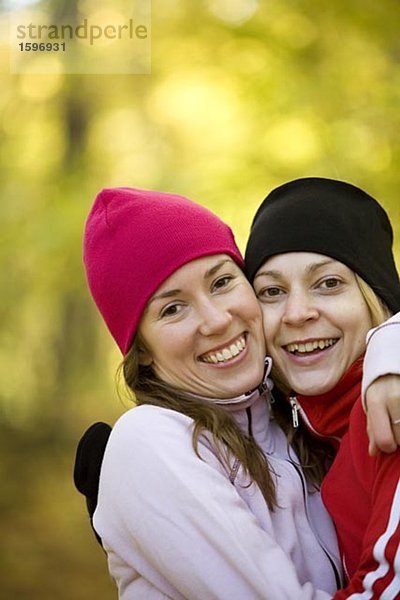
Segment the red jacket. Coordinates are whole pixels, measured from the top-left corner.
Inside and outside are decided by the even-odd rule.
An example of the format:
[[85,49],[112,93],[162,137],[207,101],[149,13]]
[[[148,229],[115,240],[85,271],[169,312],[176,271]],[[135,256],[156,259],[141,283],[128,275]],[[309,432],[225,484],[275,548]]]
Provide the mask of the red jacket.
[[362,600],[379,599],[392,600],[400,598],[400,449],[390,455],[381,453],[374,457],[369,457],[365,415],[361,403],[361,387],[362,363],[357,360],[332,391],[323,395],[310,397],[296,396],[300,414],[314,434],[330,439],[339,449],[333,464],[325,478],[322,487],[322,498],[336,526],[343,561],[349,580],[347,587],[334,595],[335,600],[347,598]]

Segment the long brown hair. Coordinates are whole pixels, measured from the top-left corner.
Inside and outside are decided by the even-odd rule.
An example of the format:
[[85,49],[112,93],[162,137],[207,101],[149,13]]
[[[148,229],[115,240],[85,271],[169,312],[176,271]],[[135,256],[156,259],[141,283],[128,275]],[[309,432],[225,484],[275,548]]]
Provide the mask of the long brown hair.
[[232,482],[239,462],[249,480],[248,486],[254,481],[259,487],[270,510],[273,510],[276,505],[275,485],[267,459],[260,448],[251,435],[243,433],[229,412],[219,405],[213,402],[194,397],[174,388],[156,376],[151,366],[142,365],[139,360],[140,352],[143,345],[138,334],[120,366],[126,385],[134,394],[137,405],[149,404],[176,411],[190,417],[195,422],[192,437],[193,449],[201,459],[198,448],[199,437],[206,431],[210,432],[213,438],[219,459],[227,470]]
[[[324,441],[315,438],[301,421],[296,429],[293,425],[291,408],[285,397],[290,391],[283,374],[272,368],[272,376],[278,389],[274,411],[277,420],[286,433],[288,442],[295,450],[299,458],[307,479],[319,486],[335,455],[335,451],[331,445]],[[387,306],[365,281],[355,273],[355,278],[369,311],[371,320],[371,326],[376,327],[390,317],[391,313]]]

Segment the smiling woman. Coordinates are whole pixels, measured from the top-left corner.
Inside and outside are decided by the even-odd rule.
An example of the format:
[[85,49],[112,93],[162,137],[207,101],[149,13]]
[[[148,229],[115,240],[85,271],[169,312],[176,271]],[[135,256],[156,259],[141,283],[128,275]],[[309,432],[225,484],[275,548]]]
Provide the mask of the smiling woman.
[[126,383],[134,393],[137,406],[126,412],[114,426],[105,451],[93,524],[108,555],[108,565],[123,600],[146,598],[253,600],[260,598],[316,600],[329,600],[342,580],[334,531],[316,488],[305,479],[294,451],[287,446],[286,437],[270,414],[270,360],[266,358],[260,306],[242,270],[243,261],[229,228],[210,212],[185,198],[157,192],[122,188],[102,191],[95,200],[85,229],[84,258],[90,289],[108,327],[124,356],[122,367]]
[[204,396],[226,398],[242,394],[257,387],[263,377],[265,350],[262,328],[261,312],[251,287],[240,268],[228,257],[213,256],[201,258],[185,265],[168,278],[149,301],[138,331],[142,344],[142,364],[152,365],[153,372],[158,378],[179,389]]
[[[322,178],[306,178],[287,183],[272,191],[261,205],[255,217],[246,253],[246,266],[261,305],[267,349],[274,361],[277,381],[282,392],[276,405],[276,414],[282,413],[290,439],[303,455],[302,435],[307,429],[320,439],[329,440],[339,451],[322,484],[323,499],[335,523],[349,584],[334,596],[335,600],[347,598],[400,598],[400,570],[397,556],[400,538],[400,448],[391,455],[369,456],[365,416],[361,402],[362,362],[367,331],[400,309],[400,284],[392,252],[392,229],[385,211],[372,197],[351,184]],[[383,353],[393,353],[398,358],[398,340],[392,335],[383,347]],[[400,421],[394,416],[393,426]]]
[[317,390],[320,395],[333,388],[347,370],[364,351],[367,332],[372,326],[371,314],[357,283],[355,274],[344,264],[314,253],[299,252],[295,253],[289,252],[272,257],[267,264],[267,269],[260,268],[254,280],[254,287],[263,309],[264,326],[268,350],[274,361],[275,367],[286,380],[290,388],[301,394],[312,395]]

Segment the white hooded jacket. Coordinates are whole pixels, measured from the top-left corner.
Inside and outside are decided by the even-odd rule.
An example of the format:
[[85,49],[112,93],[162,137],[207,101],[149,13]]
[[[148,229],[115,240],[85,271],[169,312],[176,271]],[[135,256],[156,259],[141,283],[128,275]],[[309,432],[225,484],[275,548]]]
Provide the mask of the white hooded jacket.
[[268,386],[264,384],[259,391],[228,401],[220,401],[230,411],[241,428],[252,434],[267,457],[276,482],[277,506],[273,512],[269,510],[258,486],[247,479],[239,465],[236,475],[220,462],[210,434],[201,435],[198,446],[199,458],[192,447],[193,420],[172,410],[147,405],[131,408],[116,422],[107,445],[101,471],[98,504],[94,517],[94,526],[101,538],[108,557],[109,571],[116,582],[121,600],[157,599],[168,598],[175,600],[326,600],[332,597],[340,583],[341,571],[334,529],[317,492],[308,489],[301,471],[281,429],[270,417]]

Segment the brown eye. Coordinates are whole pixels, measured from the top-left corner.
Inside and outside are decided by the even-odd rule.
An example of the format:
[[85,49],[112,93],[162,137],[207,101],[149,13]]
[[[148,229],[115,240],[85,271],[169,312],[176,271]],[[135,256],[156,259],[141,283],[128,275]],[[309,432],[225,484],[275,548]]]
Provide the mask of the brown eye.
[[171,304],[167,306],[161,311],[160,318],[161,316],[161,318],[174,316],[177,315],[182,307],[182,305],[178,304]]
[[256,295],[261,300],[268,300],[272,299],[273,300],[275,299],[282,294],[283,294],[283,289],[282,291],[279,287],[273,286],[268,286],[270,287],[265,287],[260,290]]
[[341,282],[339,279],[332,277],[327,279],[322,282],[322,286],[323,286],[328,289],[332,289],[337,287],[339,286]]
[[227,286],[232,279],[233,279],[233,276],[229,275],[218,278],[214,283],[213,282],[212,288],[217,290],[222,289]]
[[268,287],[266,291],[267,295],[271,297],[277,296],[279,295],[281,291],[279,288],[275,287]]

